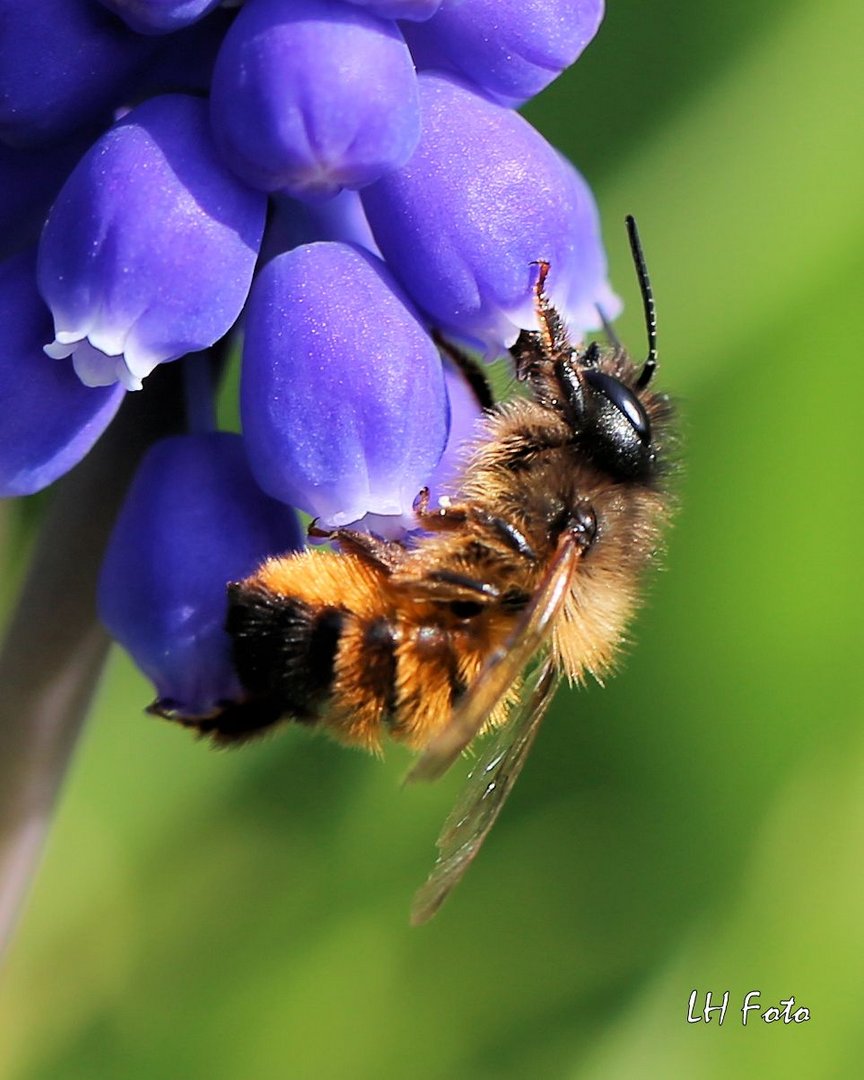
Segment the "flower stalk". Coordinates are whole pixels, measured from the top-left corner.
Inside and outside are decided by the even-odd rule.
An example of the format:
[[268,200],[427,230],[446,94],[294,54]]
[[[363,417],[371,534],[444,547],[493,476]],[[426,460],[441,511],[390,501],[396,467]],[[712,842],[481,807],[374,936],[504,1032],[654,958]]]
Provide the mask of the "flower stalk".
[[56,801],[95,691],[110,642],[97,614],[96,593],[103,553],[118,510],[142,452],[151,442],[184,427],[177,390],[178,374],[168,368],[155,377],[147,401],[129,394],[114,424],[86,459],[57,483],[31,559],[29,571],[0,650],[0,928],[0,956],[8,944],[41,854]]

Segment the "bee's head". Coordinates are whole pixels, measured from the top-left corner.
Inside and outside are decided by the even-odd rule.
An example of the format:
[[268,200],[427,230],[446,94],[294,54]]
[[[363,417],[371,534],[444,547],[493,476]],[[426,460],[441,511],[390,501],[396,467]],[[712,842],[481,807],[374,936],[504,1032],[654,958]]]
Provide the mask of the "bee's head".
[[592,342],[585,350],[573,353],[567,371],[561,373],[561,382],[565,388],[571,421],[578,434],[580,450],[592,459],[596,465],[617,479],[634,480],[646,478],[652,471],[656,458],[649,418],[638,393],[639,384],[629,385],[612,372],[618,365],[602,365],[603,352],[598,343]]
[[[599,467],[621,480],[645,479],[652,473],[657,458],[649,419],[639,393],[649,385],[657,366],[656,314],[653,295],[634,218],[627,216],[626,224],[643,300],[648,338],[648,356],[641,370],[628,384],[618,375],[633,368],[631,364],[604,363],[604,353],[597,341],[590,343],[585,349],[574,352],[562,379],[575,428],[579,431],[581,447]],[[604,318],[608,333],[615,338]]]

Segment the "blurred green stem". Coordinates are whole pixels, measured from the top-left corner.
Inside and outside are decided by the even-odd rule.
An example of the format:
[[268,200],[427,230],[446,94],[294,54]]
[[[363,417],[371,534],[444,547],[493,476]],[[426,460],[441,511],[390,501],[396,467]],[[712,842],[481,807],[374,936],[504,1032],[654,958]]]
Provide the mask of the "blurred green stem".
[[84,461],[57,484],[0,657],[0,956],[9,943],[41,853],[57,796],[96,687],[109,644],[96,615],[96,588],[101,558],[115,516],[137,462],[146,447],[158,437],[182,429],[182,397],[175,372],[157,371],[148,383],[146,407],[143,394],[129,394],[111,428]]

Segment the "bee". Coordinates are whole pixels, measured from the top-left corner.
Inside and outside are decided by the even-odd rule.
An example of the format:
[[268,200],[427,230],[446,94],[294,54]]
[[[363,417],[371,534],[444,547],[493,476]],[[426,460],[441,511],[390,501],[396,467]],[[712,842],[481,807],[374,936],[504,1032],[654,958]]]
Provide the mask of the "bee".
[[[669,400],[650,389],[657,364],[655,304],[635,223],[629,216],[626,224],[643,300],[648,336],[648,358],[639,366],[626,355],[603,317],[611,344],[574,345],[545,288],[551,266],[539,260],[534,291],[538,330],[522,331],[510,352],[527,394],[486,408],[452,495],[433,507],[425,489],[414,506],[422,533],[400,543],[342,527],[326,534],[339,550],[313,550],[270,558],[247,579],[229,585],[227,628],[232,639],[235,668],[249,700],[212,717],[184,720],[221,744],[243,741],[286,719],[319,726],[341,741],[378,753],[385,736],[420,752],[408,779],[435,780],[484,732],[496,733],[439,836],[437,863],[414,900],[413,923],[430,919],[473,861],[519,774],[561,677],[581,684],[589,674],[601,680],[612,666],[638,602],[641,578],[658,550],[671,503],[664,481],[672,415]],[[447,351],[467,369],[473,363],[448,345]]]

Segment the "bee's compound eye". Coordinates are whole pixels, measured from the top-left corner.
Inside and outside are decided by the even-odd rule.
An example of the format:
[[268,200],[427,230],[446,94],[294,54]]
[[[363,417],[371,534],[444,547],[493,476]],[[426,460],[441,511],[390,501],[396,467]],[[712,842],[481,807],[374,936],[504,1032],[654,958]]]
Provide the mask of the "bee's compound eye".
[[635,394],[616,378],[595,369],[589,369],[584,372],[584,379],[594,390],[600,393],[617,408],[643,440],[647,441],[650,434],[650,425],[644,409]]

